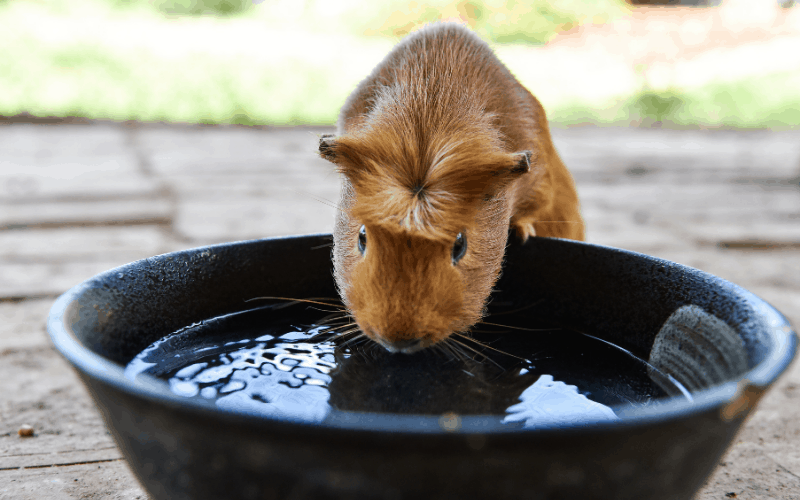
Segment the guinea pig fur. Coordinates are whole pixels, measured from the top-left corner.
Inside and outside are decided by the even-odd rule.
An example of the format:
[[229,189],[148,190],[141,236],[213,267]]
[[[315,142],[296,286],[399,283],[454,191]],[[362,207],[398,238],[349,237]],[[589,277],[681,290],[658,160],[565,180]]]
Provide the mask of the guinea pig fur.
[[342,175],[342,189],[334,235],[333,257],[336,283],[344,303],[364,334],[391,352],[411,353],[443,341],[456,332],[465,332],[484,316],[486,301],[499,275],[510,227],[523,241],[532,236],[583,239],[584,230],[573,180],[553,146],[544,112],[539,102],[508,71],[479,37],[458,24],[431,24],[401,41],[347,99],[340,113],[336,136],[322,136],[319,153],[334,164]]

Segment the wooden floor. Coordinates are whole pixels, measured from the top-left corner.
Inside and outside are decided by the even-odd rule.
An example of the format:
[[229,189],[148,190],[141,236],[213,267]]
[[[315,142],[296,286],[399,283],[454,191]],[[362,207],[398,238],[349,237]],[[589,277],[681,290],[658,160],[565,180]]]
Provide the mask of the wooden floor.
[[[285,234],[331,231],[335,211],[317,199],[336,200],[339,180],[330,165],[314,157],[319,129],[260,129],[96,123],[78,124],[7,123],[0,125],[0,433],[0,499],[146,499],[73,371],[52,349],[43,328],[48,310],[57,295],[98,272],[147,256],[204,244]],[[744,286],[769,301],[800,327],[800,132],[732,131],[687,131],[583,128],[553,131],[557,147],[576,178],[587,223],[589,241],[644,252],[706,270]],[[800,363],[795,363],[760,405],[698,498],[800,499]],[[35,437],[20,438],[16,430],[25,423],[34,426]]]

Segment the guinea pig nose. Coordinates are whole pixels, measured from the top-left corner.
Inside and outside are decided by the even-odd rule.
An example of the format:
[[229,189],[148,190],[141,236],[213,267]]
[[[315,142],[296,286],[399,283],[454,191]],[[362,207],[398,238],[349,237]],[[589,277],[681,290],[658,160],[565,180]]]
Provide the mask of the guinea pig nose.
[[421,339],[406,339],[402,340],[393,341],[392,343],[396,348],[400,349],[404,349],[409,347],[413,347],[421,343]]

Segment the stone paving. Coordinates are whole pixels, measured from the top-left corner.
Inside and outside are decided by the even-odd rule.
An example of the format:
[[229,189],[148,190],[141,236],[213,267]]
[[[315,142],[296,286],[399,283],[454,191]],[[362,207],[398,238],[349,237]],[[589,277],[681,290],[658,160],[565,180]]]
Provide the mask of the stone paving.
[[[335,211],[325,200],[336,200],[339,180],[330,165],[314,156],[319,128],[272,129],[96,123],[53,124],[8,122],[0,124],[0,381],[0,499],[146,499],[75,374],[50,346],[43,325],[53,298],[75,284],[106,269],[155,254],[212,243],[285,234],[331,231]],[[645,129],[578,128],[553,130],[556,146],[574,174],[583,203],[589,241],[648,253],[709,271],[748,288],[782,310],[796,326],[800,320],[800,131],[685,131]],[[796,362],[760,405],[697,498],[800,499],[800,364]],[[33,425],[36,436],[22,439],[16,432],[23,423]]]

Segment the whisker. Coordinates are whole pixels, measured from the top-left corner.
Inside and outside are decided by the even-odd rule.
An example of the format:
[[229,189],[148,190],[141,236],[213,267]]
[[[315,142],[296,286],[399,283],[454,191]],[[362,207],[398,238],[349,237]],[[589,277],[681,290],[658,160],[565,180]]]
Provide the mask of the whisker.
[[338,336],[332,339],[332,340],[338,348],[342,348],[348,346],[353,345],[361,338],[361,334],[357,332],[350,332],[349,334],[342,336]]
[[469,356],[463,351],[463,349],[456,345],[451,345],[450,348],[455,353],[458,358],[463,364],[465,368],[461,370],[474,378],[475,374],[471,368],[473,367],[480,366],[480,362]]
[[336,296],[337,297],[308,297],[307,299],[311,300],[330,301],[335,302],[341,304],[341,301],[340,297]]
[[336,312],[328,315],[323,318],[319,319],[317,323],[318,326],[329,326],[340,325],[346,323],[353,322],[352,316],[348,314],[342,315],[340,310]]
[[325,205],[340,211],[342,210],[340,206],[334,202],[307,192],[301,191],[296,189],[292,189],[293,192],[309,197]]
[[[341,306],[342,304],[340,297],[306,297],[303,299],[289,299],[292,300],[311,300],[316,301],[323,302],[329,305],[336,305]],[[278,298],[284,298],[282,297],[275,297]]]
[[[344,340],[337,346],[343,347],[353,343],[358,340],[367,337],[361,332],[356,331],[358,330],[354,330],[338,336],[333,340]],[[342,339],[342,337],[350,336],[353,335],[353,337],[351,338]]]
[[514,358],[525,361],[525,359],[523,358],[509,353],[493,347],[485,343],[479,341],[473,338],[457,332],[454,335],[458,335],[463,338],[474,342],[483,347]]
[[485,359],[491,362],[503,370],[503,367],[498,363],[485,354],[455,339],[454,340],[451,336],[450,341],[451,341],[481,356]]
[[343,322],[335,324],[331,324],[330,326],[330,330],[333,331],[341,330],[345,329],[349,327],[356,326],[356,323],[349,321],[343,321]]
[[478,324],[483,324],[505,328],[517,330],[536,332],[539,331],[550,331],[559,330],[562,329],[557,327],[555,328],[541,328],[537,329],[521,327],[512,326],[483,321],[479,321]]
[[448,358],[448,362],[463,361],[460,356],[453,352],[452,348],[446,341],[441,343],[435,344],[438,350]]
[[448,338],[444,344],[451,353],[459,360],[464,363],[466,363],[468,359],[458,346],[447,343],[453,340]]
[[507,311],[492,313],[489,317],[498,316],[512,314],[523,311],[532,307],[542,302],[545,299],[540,299],[525,306],[515,309]]
[[345,318],[333,318],[335,319],[330,319],[324,322],[317,323],[317,326],[339,326],[344,325],[348,323],[352,323],[352,321]]
[[340,330],[353,326],[353,323],[347,323],[331,327],[327,325],[320,325],[325,327],[325,330],[320,332],[308,339],[311,341],[326,336],[330,338],[337,338],[343,334]]
[[313,247],[310,247],[311,250],[316,250],[324,248],[330,248],[334,246],[333,242],[329,243],[325,243],[327,244],[318,245]]
[[[249,302],[257,300],[283,300],[288,301],[292,303],[309,303],[318,305],[329,306],[336,306],[336,304],[330,303],[321,302],[317,300],[303,299],[289,298],[285,297],[267,296],[263,296],[244,300],[245,302]],[[342,306],[338,311],[345,311],[346,309]]]
[[308,341],[312,341],[325,337],[332,337],[336,335],[336,332],[332,329],[326,329],[323,331],[321,331],[317,333],[308,339]]
[[364,355],[368,356],[374,361],[377,359],[376,348],[379,347],[377,343],[369,343],[364,346],[363,347],[363,351],[362,351]]
[[[322,326],[324,322],[330,322],[343,319],[351,318],[351,315],[347,314],[348,315],[334,316],[336,313],[334,313],[330,315],[323,318],[319,320],[320,322],[320,326]],[[337,314],[339,312],[341,311],[337,311]],[[327,324],[329,323],[324,323]]]
[[353,352],[357,349],[365,349],[361,352],[366,352],[367,347],[369,344],[370,339],[364,335],[355,337],[348,342],[349,346],[347,348],[351,349],[351,352]]
[[352,329],[336,332],[335,338],[339,338],[344,337],[360,330],[359,329],[358,327],[357,327],[350,328]]
[[327,331],[330,332],[336,332],[337,330],[341,330],[355,325],[354,323],[350,322],[346,322],[336,325],[330,325],[330,329],[329,327]]
[[310,305],[308,309],[314,310],[322,312],[326,312],[333,313],[333,314],[342,312],[343,311],[336,309],[338,310],[322,309],[324,308],[312,307]]

